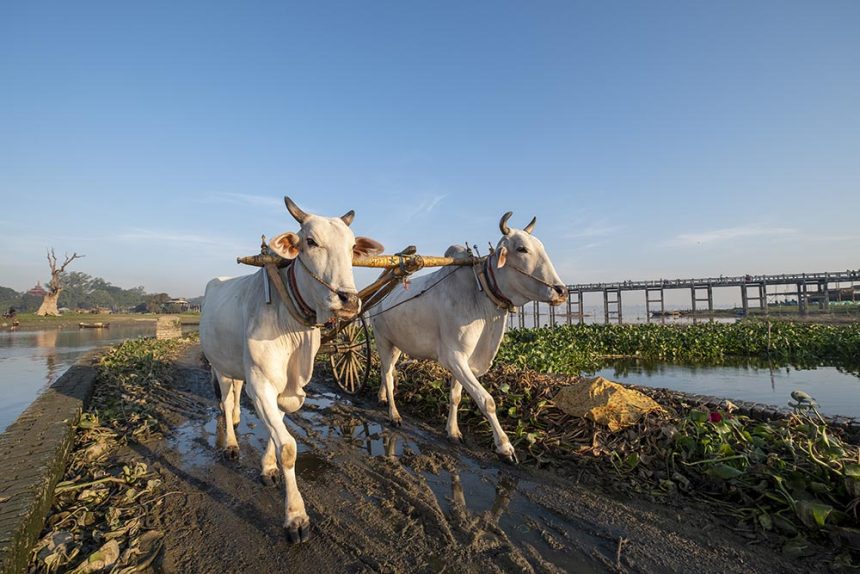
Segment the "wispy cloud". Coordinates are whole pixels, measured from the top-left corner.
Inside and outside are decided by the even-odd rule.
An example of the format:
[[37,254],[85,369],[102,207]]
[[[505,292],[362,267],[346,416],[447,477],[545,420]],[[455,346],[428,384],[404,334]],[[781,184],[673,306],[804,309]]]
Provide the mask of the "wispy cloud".
[[135,228],[119,234],[117,238],[123,241],[150,242],[157,243],[177,243],[201,245],[222,245],[225,243],[218,238],[201,235],[161,230]]
[[626,226],[618,224],[611,224],[603,220],[586,224],[581,226],[573,225],[573,229],[567,232],[563,233],[561,237],[565,239],[583,239],[605,237],[619,233],[627,228]]
[[446,198],[448,194],[440,194],[436,195],[430,195],[423,198],[408,217],[412,218],[423,214],[430,213],[442,200]]
[[206,201],[217,203],[223,203],[256,207],[278,208],[279,209],[284,208],[284,204],[283,197],[278,195],[259,195],[224,192],[220,192],[208,197]]
[[736,239],[754,237],[785,237],[797,234],[797,230],[793,228],[768,226],[769,225],[745,225],[693,233],[680,234],[666,242],[666,246],[683,247],[728,242]]

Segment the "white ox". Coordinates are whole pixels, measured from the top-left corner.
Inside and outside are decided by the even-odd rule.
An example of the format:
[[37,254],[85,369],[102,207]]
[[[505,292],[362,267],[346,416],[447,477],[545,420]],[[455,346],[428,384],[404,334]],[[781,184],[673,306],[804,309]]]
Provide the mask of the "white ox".
[[356,292],[352,268],[352,256],[380,253],[383,247],[371,239],[355,237],[349,226],[355,214],[351,211],[339,218],[327,218],[305,213],[286,197],[287,209],[302,226],[298,233],[286,232],[270,241],[270,248],[284,258],[296,260],[290,267],[277,271],[292,298],[303,302],[297,306],[283,300],[275,288],[270,291],[272,303],[266,304],[264,290],[266,268],[248,276],[213,279],[206,287],[200,323],[201,345],[220,387],[221,407],[226,420],[226,455],[234,459],[239,453],[233,425],[238,424],[239,400],[243,381],[259,417],[271,435],[262,462],[262,479],[271,484],[276,482],[279,455],[286,492],[284,524],[289,542],[305,541],[309,536],[309,519],[296,483],[295,466],[297,447],[284,422],[284,414],[298,411],[306,396],[303,388],[311,378],[315,356],[320,346],[319,324],[335,319],[350,320],[360,312],[360,301]]
[[[381,364],[380,402],[387,402],[392,423],[398,425],[402,422],[394,401],[394,379],[395,363],[403,351],[412,358],[436,360],[452,374],[447,434],[453,440],[463,440],[456,418],[463,386],[491,424],[497,454],[516,462],[515,450],[498,422],[494,400],[477,379],[488,371],[496,355],[506,328],[509,309],[535,300],[558,305],[566,300],[567,289],[558,276],[541,242],[531,234],[535,224],[535,218],[522,230],[508,228],[507,221],[512,214],[508,211],[499,222],[503,236],[483,267],[442,268],[432,273],[412,280],[408,290],[399,285],[374,311],[371,320]],[[466,255],[465,247],[454,245],[447,250],[446,256],[454,257]],[[480,290],[477,278],[482,272],[484,288]]]

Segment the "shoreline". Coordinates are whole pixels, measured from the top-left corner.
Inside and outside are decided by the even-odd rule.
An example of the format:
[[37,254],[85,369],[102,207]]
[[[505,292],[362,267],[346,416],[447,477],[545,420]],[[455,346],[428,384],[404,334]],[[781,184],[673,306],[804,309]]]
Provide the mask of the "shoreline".
[[113,326],[135,325],[143,323],[151,323],[155,325],[160,317],[179,317],[183,326],[199,325],[200,313],[189,314],[95,314],[72,313],[54,317],[39,317],[29,314],[18,315],[19,325],[13,327],[7,318],[0,322],[0,329],[8,331],[33,331],[77,329],[80,323],[109,323]]

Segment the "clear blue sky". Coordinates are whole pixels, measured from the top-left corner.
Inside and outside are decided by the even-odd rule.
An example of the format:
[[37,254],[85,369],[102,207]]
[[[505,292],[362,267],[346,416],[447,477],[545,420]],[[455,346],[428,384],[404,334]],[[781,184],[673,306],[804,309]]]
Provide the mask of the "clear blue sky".
[[74,2],[4,3],[0,17],[0,285],[23,290],[48,276],[45,248],[87,254],[70,267],[127,288],[138,285],[179,296],[200,296],[209,277],[249,272],[235,264],[235,256],[255,252],[262,232],[270,236],[296,227],[281,203],[286,193],[308,210],[334,216],[355,208],[354,230],[382,241],[389,252],[414,242],[423,253],[440,254],[450,243],[497,241],[499,215],[512,209],[517,227],[537,215],[537,229],[564,280],[572,282],[729,274],[835,270],[860,267],[860,2],[466,2],[452,0],[433,2]]

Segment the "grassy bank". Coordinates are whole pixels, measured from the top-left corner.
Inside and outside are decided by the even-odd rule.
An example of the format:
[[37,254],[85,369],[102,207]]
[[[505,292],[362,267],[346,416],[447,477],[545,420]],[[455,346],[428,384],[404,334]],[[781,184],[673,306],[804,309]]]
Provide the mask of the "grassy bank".
[[736,323],[706,323],[691,325],[577,325],[546,329],[521,329],[507,333],[497,358],[498,362],[547,373],[575,374],[600,368],[608,357],[626,357],[657,361],[681,362],[695,364],[719,364],[726,359],[751,358],[769,360],[778,365],[811,366],[825,364],[853,366],[860,362],[860,323],[833,325],[782,322],[744,321]]
[[[150,313],[125,313],[107,314],[77,313],[67,312],[58,317],[41,317],[31,313],[18,313],[16,317],[20,329],[56,328],[63,327],[76,326],[80,323],[107,322],[114,324],[131,324],[143,322],[154,322],[162,315]],[[183,324],[199,324],[200,313],[183,313],[174,315],[181,318]],[[1,319],[0,323],[11,324],[10,319]]]

